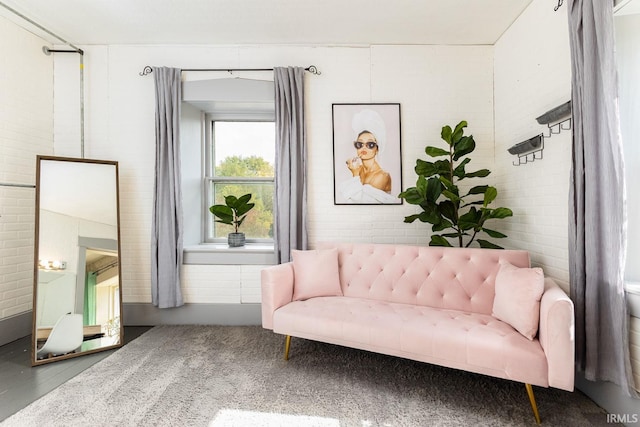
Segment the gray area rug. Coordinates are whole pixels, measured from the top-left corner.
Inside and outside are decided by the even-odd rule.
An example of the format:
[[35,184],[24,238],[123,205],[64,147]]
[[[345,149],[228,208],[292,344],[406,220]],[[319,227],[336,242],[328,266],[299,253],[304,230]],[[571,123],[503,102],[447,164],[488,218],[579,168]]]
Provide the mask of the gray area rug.
[[[190,326],[159,326],[151,330],[1,423],[1,427],[20,426],[205,426],[213,427],[260,426],[330,427],[353,426],[530,426],[535,424],[524,385],[517,383],[378,354],[293,338],[290,361],[283,361],[284,337],[258,327]],[[543,426],[573,426],[606,425],[606,413],[581,393],[534,387]]]

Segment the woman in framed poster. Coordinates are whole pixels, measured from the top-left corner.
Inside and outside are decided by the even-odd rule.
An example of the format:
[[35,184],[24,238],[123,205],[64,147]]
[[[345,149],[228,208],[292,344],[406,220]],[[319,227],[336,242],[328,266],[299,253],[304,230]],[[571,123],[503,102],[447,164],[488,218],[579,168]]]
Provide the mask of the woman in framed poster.
[[401,190],[400,111],[400,104],[333,104],[334,189],[334,204],[401,204],[403,200],[397,197]]

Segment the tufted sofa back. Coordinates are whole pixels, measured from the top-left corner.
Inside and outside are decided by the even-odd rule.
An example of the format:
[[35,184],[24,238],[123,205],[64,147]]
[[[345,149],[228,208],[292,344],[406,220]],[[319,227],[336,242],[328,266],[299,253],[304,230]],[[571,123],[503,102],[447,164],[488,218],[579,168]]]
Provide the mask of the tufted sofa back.
[[316,245],[320,249],[338,247],[340,278],[343,294],[347,296],[426,306],[485,314],[491,314],[493,305],[495,279],[500,263],[506,260],[517,267],[530,267],[529,252],[516,250],[500,250],[473,248],[428,247],[384,244],[323,243]]

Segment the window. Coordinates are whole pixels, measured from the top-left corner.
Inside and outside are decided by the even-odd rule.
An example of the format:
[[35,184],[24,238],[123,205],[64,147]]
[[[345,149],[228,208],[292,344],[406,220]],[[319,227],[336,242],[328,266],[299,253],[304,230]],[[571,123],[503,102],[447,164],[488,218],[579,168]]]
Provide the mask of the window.
[[[216,120],[209,117],[207,121],[209,128],[207,133],[206,174],[204,181],[204,195],[207,207],[216,204],[224,204],[224,196],[231,195],[238,197],[248,193],[252,194],[252,201],[256,205],[248,214],[239,231],[244,232],[248,242],[271,242],[273,238],[274,162],[275,164],[275,123],[271,121],[242,121]],[[214,215],[208,215],[205,225],[205,242],[226,242],[227,234],[234,231],[232,226],[215,222]]]
[[627,284],[634,283],[633,287],[640,293],[640,263],[635,261],[640,257],[640,225],[636,219],[640,214],[640,154],[640,146],[637,141],[640,136],[640,124],[638,117],[640,110],[640,83],[637,77],[640,70],[640,52],[638,51],[640,15],[636,14],[626,15],[621,14],[615,17],[616,60],[618,65],[619,100],[620,122],[625,164],[627,207],[627,257],[625,277]]

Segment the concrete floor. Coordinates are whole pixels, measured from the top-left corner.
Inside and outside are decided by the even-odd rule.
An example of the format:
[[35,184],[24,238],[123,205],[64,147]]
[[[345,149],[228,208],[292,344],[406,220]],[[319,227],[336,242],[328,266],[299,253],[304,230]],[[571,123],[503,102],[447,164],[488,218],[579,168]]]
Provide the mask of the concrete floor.
[[[27,336],[0,347],[0,421],[7,418],[99,361],[112,354],[115,350],[110,350],[38,366],[31,368],[31,336]],[[125,327],[124,338],[125,345],[147,331],[151,327]]]

